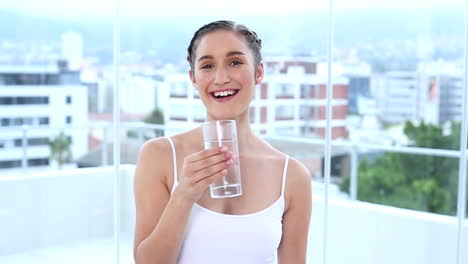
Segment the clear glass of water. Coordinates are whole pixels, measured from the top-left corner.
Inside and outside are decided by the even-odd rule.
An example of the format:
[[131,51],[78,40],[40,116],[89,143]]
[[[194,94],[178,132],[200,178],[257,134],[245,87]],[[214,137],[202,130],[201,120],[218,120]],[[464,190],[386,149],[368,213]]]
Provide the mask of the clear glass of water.
[[236,124],[235,120],[217,120],[206,122],[202,125],[203,129],[204,147],[206,149],[223,146],[227,147],[229,151],[233,153],[233,158],[234,164],[227,168],[227,174],[221,179],[216,181],[210,185],[210,194],[212,198],[227,198],[241,196],[242,192],[239,155],[238,145]]

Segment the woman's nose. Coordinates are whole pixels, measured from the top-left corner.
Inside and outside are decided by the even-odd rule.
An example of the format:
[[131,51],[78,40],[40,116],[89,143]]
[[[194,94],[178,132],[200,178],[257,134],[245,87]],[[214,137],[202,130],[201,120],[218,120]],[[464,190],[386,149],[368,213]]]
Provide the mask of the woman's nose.
[[220,85],[222,85],[228,83],[230,80],[229,74],[227,70],[224,68],[218,67],[215,74],[215,84]]

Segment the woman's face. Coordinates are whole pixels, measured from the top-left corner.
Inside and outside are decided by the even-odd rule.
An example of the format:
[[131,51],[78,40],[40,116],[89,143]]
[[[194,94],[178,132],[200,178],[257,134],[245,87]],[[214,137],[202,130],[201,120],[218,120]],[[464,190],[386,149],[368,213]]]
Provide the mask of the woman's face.
[[207,109],[209,120],[216,119],[235,119],[243,114],[248,114],[249,105],[254,95],[255,85],[259,84],[263,77],[263,64],[256,67],[253,54],[245,40],[234,32],[223,30],[219,30],[207,34],[202,37],[199,42],[195,54],[194,68],[190,72],[190,77],[194,86],[198,91],[202,101]]

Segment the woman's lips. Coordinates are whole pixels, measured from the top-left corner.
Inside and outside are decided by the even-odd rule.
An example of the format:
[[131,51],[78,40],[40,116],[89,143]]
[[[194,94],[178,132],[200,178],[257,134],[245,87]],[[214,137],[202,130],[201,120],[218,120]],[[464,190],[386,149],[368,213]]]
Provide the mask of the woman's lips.
[[213,99],[217,102],[221,103],[226,102],[231,100],[238,94],[239,90],[235,90],[235,93],[233,95],[218,97],[217,98],[214,94],[214,92],[211,92],[210,94]]

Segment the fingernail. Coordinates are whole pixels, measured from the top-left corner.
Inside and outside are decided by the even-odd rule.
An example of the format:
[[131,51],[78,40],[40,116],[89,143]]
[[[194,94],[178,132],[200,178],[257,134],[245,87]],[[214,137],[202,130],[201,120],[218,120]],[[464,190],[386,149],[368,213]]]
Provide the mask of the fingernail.
[[226,154],[226,158],[228,158],[228,159],[232,157],[232,153],[231,152],[227,152]]
[[226,168],[225,170],[224,168],[221,172],[222,174],[226,174],[227,172]]
[[227,151],[227,147],[226,146],[222,146],[220,149],[221,152],[223,152]]
[[226,164],[228,165],[232,165],[233,164],[233,160],[231,159],[227,161]]

